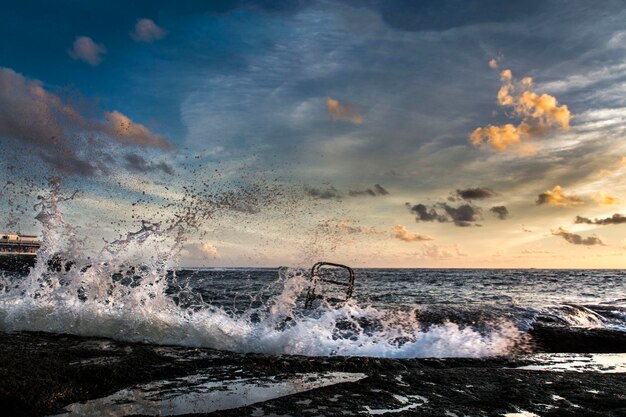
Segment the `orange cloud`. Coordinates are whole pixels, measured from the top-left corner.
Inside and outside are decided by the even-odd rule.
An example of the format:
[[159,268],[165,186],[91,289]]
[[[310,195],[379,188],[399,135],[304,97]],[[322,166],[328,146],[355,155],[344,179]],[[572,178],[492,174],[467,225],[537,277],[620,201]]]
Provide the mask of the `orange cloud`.
[[125,144],[152,147],[159,147],[165,149],[171,149],[172,145],[164,137],[154,134],[142,124],[135,123],[129,118],[123,114],[117,111],[113,111],[105,113],[105,118],[109,123],[103,127],[103,131],[110,136],[115,138],[120,142]]
[[347,232],[348,233],[362,233],[363,231],[362,227],[352,225],[350,220],[340,220],[336,223],[336,227],[343,231]]
[[556,185],[552,190],[548,190],[538,195],[536,202],[537,205],[547,204],[557,206],[571,206],[584,204],[584,200],[576,195],[566,195],[563,191],[562,187]]
[[600,205],[615,205],[620,203],[620,199],[616,197],[608,195],[605,191],[601,191],[593,197],[595,202]]
[[396,225],[392,230],[392,236],[396,238],[407,242],[426,241],[434,240],[432,237],[409,231],[404,226],[400,225]]
[[475,129],[470,136],[470,141],[474,146],[479,146],[484,142],[488,142],[493,151],[504,151],[513,146],[517,146],[521,143],[523,138],[527,137],[529,134],[530,127],[524,123],[519,124],[521,125],[515,126],[512,124],[507,124],[499,126],[490,125],[486,127]]
[[360,124],[363,122],[363,118],[351,103],[342,103],[335,99],[328,97],[326,100],[326,106],[328,110],[329,115],[332,120],[340,120],[347,121],[351,122],[355,124]]
[[[500,106],[513,108],[512,116],[523,119],[516,125],[510,123],[497,126],[492,125],[475,129],[470,135],[469,140],[475,146],[488,146],[493,152],[500,152],[515,148],[520,155],[529,155],[535,153],[535,148],[524,141],[554,128],[559,128],[565,130],[569,129],[571,117],[570,111],[566,105],[559,105],[555,97],[547,94],[537,94],[531,90],[533,83],[532,77],[525,77],[520,81],[514,81],[512,71],[507,68],[500,73],[502,85],[497,94],[497,101]],[[491,60],[489,65],[494,68]]]
[[559,106],[555,97],[547,94],[538,95],[530,91],[525,91],[519,98],[518,103],[515,109],[518,114],[525,117],[529,117],[538,122],[540,126],[547,128],[553,126],[559,127],[563,129],[568,129],[571,115],[566,105]]

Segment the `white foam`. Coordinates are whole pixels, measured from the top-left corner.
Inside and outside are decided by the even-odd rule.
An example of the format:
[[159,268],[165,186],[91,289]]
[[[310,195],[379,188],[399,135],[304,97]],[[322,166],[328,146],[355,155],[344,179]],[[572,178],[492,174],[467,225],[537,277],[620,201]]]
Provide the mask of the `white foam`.
[[502,414],[502,416],[507,417],[540,417],[540,416],[534,413],[523,410],[518,411],[520,412],[508,413]]

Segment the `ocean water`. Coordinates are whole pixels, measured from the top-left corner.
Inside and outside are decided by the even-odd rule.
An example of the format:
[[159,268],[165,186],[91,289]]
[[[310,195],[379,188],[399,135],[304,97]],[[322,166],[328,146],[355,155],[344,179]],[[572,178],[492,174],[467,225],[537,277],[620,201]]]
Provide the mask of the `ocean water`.
[[[353,297],[345,302],[332,302],[331,298],[343,298],[344,287],[312,280],[308,265],[270,269],[239,268],[190,270],[179,266],[177,256],[184,241],[180,222],[168,228],[156,223],[143,222],[140,228],[115,241],[106,243],[97,253],[85,250],[73,227],[65,222],[59,203],[64,200],[53,183],[53,190],[41,198],[37,218],[43,227],[43,243],[36,266],[26,276],[0,272],[0,331],[26,330],[108,337],[123,340],[189,346],[198,346],[242,352],[320,356],[337,355],[405,358],[420,357],[480,357],[528,352],[532,347],[528,333],[534,326],[545,325],[574,329],[585,328],[626,332],[626,270],[545,270],[357,269]],[[321,275],[340,281],[347,280],[346,270],[328,268]],[[319,298],[306,309],[305,298],[313,283]],[[54,266],[54,259],[62,259],[67,264]]]
[[[124,340],[209,347],[240,352],[259,352],[272,354],[343,355],[394,357],[477,357],[510,354],[524,350],[528,331],[538,323],[573,328],[611,329],[626,332],[626,271],[586,270],[441,270],[415,269],[357,269],[353,298],[344,303],[317,300],[311,308],[304,308],[305,298],[311,281],[309,270],[296,268],[256,269],[251,268],[225,269],[177,270],[119,267],[108,262],[86,268],[75,265],[67,271],[33,270],[27,277],[4,274],[0,299],[0,328],[5,331],[32,330],[118,338]],[[318,284],[317,294],[325,296],[335,288],[321,289]]]

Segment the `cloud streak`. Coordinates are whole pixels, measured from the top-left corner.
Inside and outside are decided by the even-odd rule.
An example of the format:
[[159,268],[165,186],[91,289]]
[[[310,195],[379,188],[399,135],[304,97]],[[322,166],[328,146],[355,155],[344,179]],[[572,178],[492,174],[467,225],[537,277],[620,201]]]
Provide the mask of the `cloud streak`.
[[[344,193],[333,186],[330,186],[326,188],[320,188],[305,186],[305,193],[311,197],[319,199],[340,199],[344,197]],[[375,184],[373,187],[360,190],[348,190],[347,196],[352,197],[361,197],[368,196],[372,197],[385,196],[391,194],[384,187],[379,184]]]
[[611,225],[622,224],[626,223],[626,216],[618,213],[615,213],[610,217],[602,219],[597,218],[593,220],[589,218],[578,216],[575,218],[574,223],[579,224],[583,224],[606,225]]
[[551,234],[555,236],[560,236],[568,242],[572,244],[579,245],[591,246],[598,245],[603,246],[605,245],[600,238],[593,236],[587,237],[583,237],[580,235],[568,232],[568,231],[561,227],[555,230],[551,230]]
[[372,197],[389,195],[390,193],[383,187],[379,184],[375,184],[373,188],[368,188],[364,190],[349,190],[348,195],[353,197],[366,196],[370,196]]

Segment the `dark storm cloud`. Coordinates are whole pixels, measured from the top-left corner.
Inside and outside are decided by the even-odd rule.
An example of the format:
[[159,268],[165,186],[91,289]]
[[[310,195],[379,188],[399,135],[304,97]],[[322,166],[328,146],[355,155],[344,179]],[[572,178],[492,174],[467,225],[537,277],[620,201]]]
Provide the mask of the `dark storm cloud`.
[[427,222],[431,222],[435,221],[442,222],[447,222],[448,218],[444,215],[439,214],[436,209],[432,207],[428,207],[423,204],[417,204],[412,206],[407,202],[406,205],[412,213],[416,214],[416,221],[418,222],[422,221]]
[[580,235],[569,232],[561,227],[555,230],[551,230],[551,234],[556,236],[560,236],[564,238],[568,242],[572,244],[579,245],[584,245],[588,246],[601,245],[603,246],[604,244],[600,238],[593,236],[587,237],[585,238]]
[[480,219],[481,210],[479,207],[473,206],[469,204],[463,204],[457,207],[453,207],[445,203],[440,203],[440,207],[442,207],[453,222],[456,226],[463,227],[468,227]]
[[463,227],[467,227],[471,226],[480,219],[482,210],[478,207],[468,204],[462,204],[457,207],[452,206],[447,203],[443,202],[429,207],[423,204],[411,205],[407,202],[406,205],[412,213],[416,215],[416,221],[432,222],[436,221],[441,223],[448,222],[453,222],[456,226]]
[[610,217],[602,219],[597,218],[593,220],[585,217],[577,216],[575,219],[574,223],[579,224],[586,224],[605,225],[618,224],[622,224],[626,223],[626,216],[616,213]]
[[310,196],[314,198],[321,199],[336,199],[341,198],[340,192],[333,186],[324,189],[320,188],[310,187],[306,186],[305,189],[305,193]]
[[[320,188],[305,186],[305,193],[312,197],[320,199],[338,199],[343,197],[345,193],[332,186],[325,188]],[[375,184],[372,188],[368,188],[363,190],[348,190],[347,196],[352,197],[359,197],[368,196],[373,197],[389,195],[389,192],[379,184]]]
[[462,189],[457,189],[456,194],[461,198],[465,200],[479,200],[491,198],[497,195],[495,192],[489,188],[475,187],[477,188],[471,188],[460,190]]
[[153,162],[147,162],[142,156],[135,154],[128,154],[124,157],[125,161],[125,167],[131,171],[140,172],[148,172],[161,171],[169,175],[173,175],[174,171],[172,167],[166,163],[162,161],[157,163]]
[[490,211],[500,219],[503,220],[507,219],[509,215],[509,213],[508,209],[504,206],[494,206],[490,208]]
[[373,188],[368,188],[364,190],[349,190],[348,192],[349,196],[355,197],[362,196],[370,196],[374,197],[378,196],[389,195],[389,192],[383,187],[379,184],[375,184]]

